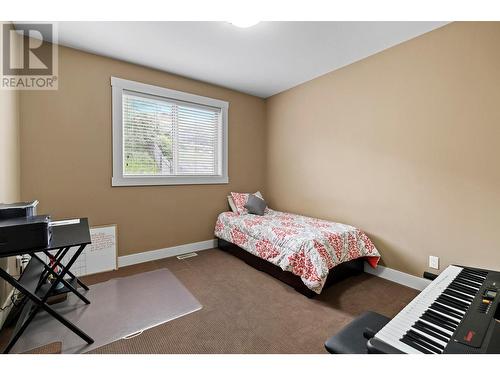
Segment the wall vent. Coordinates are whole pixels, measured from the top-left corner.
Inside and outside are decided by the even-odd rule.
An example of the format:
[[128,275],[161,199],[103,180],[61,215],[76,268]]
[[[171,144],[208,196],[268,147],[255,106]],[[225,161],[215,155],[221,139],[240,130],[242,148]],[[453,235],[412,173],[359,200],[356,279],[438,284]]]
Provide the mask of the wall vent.
[[176,258],[180,260],[193,257],[198,256],[198,254],[194,252],[191,253],[183,254],[176,257]]

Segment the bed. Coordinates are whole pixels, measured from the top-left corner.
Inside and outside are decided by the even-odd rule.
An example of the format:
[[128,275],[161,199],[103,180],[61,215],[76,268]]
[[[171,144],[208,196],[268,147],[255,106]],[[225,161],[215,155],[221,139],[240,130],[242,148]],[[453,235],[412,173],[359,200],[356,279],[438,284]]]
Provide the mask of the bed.
[[375,268],[381,256],[365,233],[353,226],[274,210],[266,208],[264,215],[240,214],[233,212],[223,212],[218,216],[215,227],[215,235],[219,240],[219,248],[240,258],[255,268],[268,273],[287,283],[306,296],[313,297],[334,282],[354,273],[362,272],[364,260]]

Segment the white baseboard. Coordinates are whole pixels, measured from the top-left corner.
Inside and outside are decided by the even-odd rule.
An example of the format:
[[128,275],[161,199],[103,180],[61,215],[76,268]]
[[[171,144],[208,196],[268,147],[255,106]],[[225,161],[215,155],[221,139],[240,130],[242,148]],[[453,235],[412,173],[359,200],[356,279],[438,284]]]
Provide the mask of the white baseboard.
[[209,240],[166,248],[118,257],[118,267],[122,267],[146,262],[166,258],[175,256],[191,252],[212,249],[217,247],[217,240],[214,239]]
[[374,275],[409,287],[415,289],[419,290],[423,290],[432,281],[412,275],[383,266],[378,266],[374,269],[369,265],[365,261],[364,270],[365,272]]

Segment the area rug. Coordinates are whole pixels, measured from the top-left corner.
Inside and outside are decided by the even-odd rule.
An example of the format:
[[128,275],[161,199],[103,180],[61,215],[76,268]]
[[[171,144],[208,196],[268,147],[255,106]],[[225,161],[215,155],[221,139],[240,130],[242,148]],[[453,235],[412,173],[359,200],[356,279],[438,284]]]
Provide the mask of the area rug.
[[62,341],[62,353],[83,353],[123,338],[132,337],[150,328],[194,312],[202,308],[200,303],[167,268],[157,270],[126,277],[114,279],[98,284],[92,285],[85,295],[92,302],[88,306],[71,293],[67,300],[51,306],[58,312],[85,332],[96,341],[90,346],[75,334],[45,312],[39,313],[14,347],[11,353],[22,353],[55,341]]

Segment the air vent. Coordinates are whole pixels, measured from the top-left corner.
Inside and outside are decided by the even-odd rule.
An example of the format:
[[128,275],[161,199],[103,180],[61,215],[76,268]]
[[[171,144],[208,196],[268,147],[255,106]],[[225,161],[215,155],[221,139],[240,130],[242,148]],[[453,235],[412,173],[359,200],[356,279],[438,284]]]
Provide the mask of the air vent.
[[193,252],[193,253],[182,254],[182,255],[177,256],[177,260],[178,259],[180,260],[189,258],[197,256],[198,254]]

